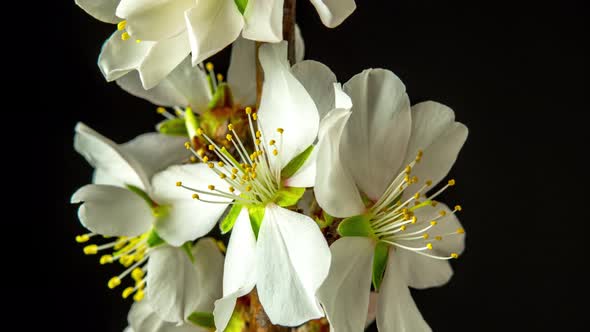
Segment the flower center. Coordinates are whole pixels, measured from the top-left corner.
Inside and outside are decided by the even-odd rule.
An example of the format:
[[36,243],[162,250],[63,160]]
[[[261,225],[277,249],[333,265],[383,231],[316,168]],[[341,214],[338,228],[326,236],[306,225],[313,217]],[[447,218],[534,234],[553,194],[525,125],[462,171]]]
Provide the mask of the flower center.
[[[423,152],[419,151],[416,157],[389,185],[381,197],[368,211],[371,216],[370,223],[375,234],[380,240],[397,248],[413,251],[418,254],[437,259],[445,259],[458,258],[458,253],[451,253],[447,256],[429,253],[434,249],[437,241],[442,241],[444,237],[463,234],[464,230],[460,228],[453,232],[441,233],[438,228],[439,223],[447,221],[441,220],[448,213],[444,210],[440,210],[437,216],[431,219],[418,218],[415,214],[417,210],[430,206],[434,207],[438,204],[434,199],[448,188],[455,185],[455,180],[449,180],[445,186],[429,197],[422,193],[433,184],[431,180],[426,180],[421,187],[411,186],[419,183],[419,179],[412,175],[412,168],[421,160]],[[452,213],[461,212],[461,205],[456,205]],[[409,190],[415,190],[412,188],[419,188],[409,195],[403,195]],[[402,196],[406,198],[402,202]]]

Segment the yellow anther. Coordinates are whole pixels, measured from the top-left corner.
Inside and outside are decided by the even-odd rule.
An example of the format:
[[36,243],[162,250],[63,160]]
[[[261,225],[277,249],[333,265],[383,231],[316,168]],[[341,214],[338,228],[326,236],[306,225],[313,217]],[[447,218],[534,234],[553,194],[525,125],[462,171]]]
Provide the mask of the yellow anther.
[[181,181],[177,181],[176,184],[177,188],[178,187],[182,186],[182,182]]
[[129,297],[134,291],[134,288],[132,287],[127,287],[122,293],[122,297],[125,299]]
[[114,262],[113,261],[113,257],[110,255],[102,255],[100,259],[100,264],[102,265],[106,264]]
[[235,188],[231,186],[230,185],[229,190],[232,194],[235,190]]
[[125,255],[121,257],[119,261],[123,266],[128,267],[134,262],[134,257],[129,255]]
[[277,142],[273,139],[272,138],[269,142],[269,146],[270,144],[271,146],[275,144]]
[[226,178],[226,174],[222,173],[219,174],[221,175],[219,175],[221,179],[225,179]]
[[166,113],[166,109],[163,107],[158,107],[156,110],[158,114],[162,114]]
[[463,228],[458,228],[460,229],[457,229],[456,233],[459,234],[464,234],[465,232]]
[[434,220],[429,223],[433,226],[437,225],[437,221],[434,221]]
[[433,245],[431,243],[427,243],[427,245],[426,246],[428,250],[432,250],[433,249]]
[[76,236],[75,240],[79,243],[83,243],[89,241],[90,237],[88,234],[82,234],[84,235],[80,235]]
[[121,284],[121,281],[119,277],[115,276],[116,277],[112,277],[108,282],[108,287],[111,289],[113,289]]
[[118,30],[122,30],[126,28],[127,22],[128,21],[124,20],[122,21],[117,24],[117,28]]
[[141,40],[140,39],[136,39],[136,43],[141,43]]
[[417,163],[420,162],[423,154],[422,150],[419,150],[415,159],[415,160]]
[[402,225],[400,228],[401,231],[405,231],[407,227],[405,226],[407,225]]
[[424,183],[428,186],[431,186],[432,185],[432,181],[430,180],[428,180]]
[[278,150],[276,149],[274,149],[272,153],[273,153],[274,156],[278,155]]
[[404,177],[404,182],[409,183],[410,181],[410,177],[407,173]]
[[460,205],[456,205],[454,209],[457,211],[462,211],[462,207]]
[[253,113],[252,115],[252,119],[255,121],[257,121],[258,117],[257,113]]
[[201,157],[203,157],[205,155],[205,151],[203,149],[199,149],[198,151],[197,149],[197,154]]
[[232,168],[231,172],[234,174],[237,174],[238,173],[238,169],[236,168]]
[[228,124],[228,130],[233,130],[234,128],[233,124],[229,123],[231,124]]
[[210,159],[206,156],[205,156],[202,158],[204,163],[207,163],[209,160]]
[[98,248],[97,245],[92,244],[94,245],[89,245],[83,248],[83,252],[87,255],[93,255],[97,253],[98,252]]
[[231,134],[227,134],[226,137],[226,138],[228,141],[232,141],[232,135]]
[[446,215],[446,211],[445,210],[441,210],[439,213],[440,216],[445,216]]
[[199,199],[199,195],[195,193],[193,195],[192,193],[192,198],[195,199]]
[[208,163],[208,167],[212,169],[213,167],[214,169],[214,163],[210,162]]
[[234,174],[231,174],[231,179],[234,180],[238,177]]
[[222,74],[218,73],[216,76],[218,81],[221,82],[222,82],[224,78]]
[[212,71],[214,69],[214,65],[210,62],[207,62],[206,64],[206,68],[208,71]]
[[249,192],[252,190],[252,186],[250,185],[249,184],[246,188],[246,191]]
[[192,147],[191,146],[189,142],[185,142],[184,145],[187,150],[188,150]]
[[427,233],[425,233],[421,236],[425,239],[428,239],[429,238],[429,234]]
[[432,207],[436,207],[438,204],[438,202],[436,201],[431,201],[431,205]]
[[260,145],[261,144],[261,140],[260,139],[256,139],[255,141],[256,145]]
[[138,289],[133,298],[134,300],[134,301],[138,302],[142,301],[145,295],[144,296],[144,291],[140,289]]
[[414,199],[419,199],[420,197],[420,193],[418,192],[414,194]]
[[219,249],[222,253],[225,253],[227,249],[224,243],[222,243],[224,242],[219,240],[217,241],[216,242],[216,243]]
[[242,177],[243,180],[247,181],[249,178],[247,174],[244,174]]
[[442,240],[442,236],[437,236],[434,238],[438,241]]
[[201,128],[197,128],[196,133],[197,136],[201,136],[203,134],[203,130]]
[[451,253],[451,258],[457,259],[459,256],[457,253]]
[[247,107],[246,106],[245,111],[247,115],[251,115],[252,113],[252,109],[251,107]]
[[196,163],[197,161],[196,157],[194,156],[190,156],[189,159],[191,163]]
[[132,279],[133,278],[137,283],[137,281],[141,281],[144,275],[144,273],[142,269],[138,267],[131,272]]
[[407,165],[409,166],[406,166],[405,171],[406,174],[410,174],[412,169],[411,166]]
[[251,175],[251,178],[254,179],[258,176],[257,175],[254,171]]
[[255,134],[256,138],[260,138],[261,137],[261,133],[260,130],[257,130]]
[[411,223],[414,224],[417,222],[417,217],[416,216],[412,216],[411,221],[412,219]]
[[215,190],[215,186],[213,185],[208,185],[208,189],[211,190]]
[[455,185],[455,181],[456,180],[452,179],[448,181],[448,186],[454,186]]
[[124,41],[128,40],[130,37],[129,33],[125,32],[123,34],[122,32],[121,39]]
[[411,183],[417,183],[419,180],[417,176],[413,176],[411,179]]
[[283,134],[284,130],[283,128],[277,128],[277,132],[281,134]]
[[125,237],[119,237],[117,241],[117,242],[113,248],[115,250],[119,250],[125,246],[127,242],[127,238]]

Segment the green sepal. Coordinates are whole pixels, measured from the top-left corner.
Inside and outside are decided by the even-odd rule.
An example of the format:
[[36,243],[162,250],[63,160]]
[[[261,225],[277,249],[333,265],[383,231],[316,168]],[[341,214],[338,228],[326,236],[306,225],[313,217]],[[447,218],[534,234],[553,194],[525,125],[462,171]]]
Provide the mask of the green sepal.
[[372,228],[370,224],[370,216],[366,215],[357,215],[344,219],[339,225],[337,229],[338,233],[342,236],[358,236],[374,238],[375,236]]
[[273,199],[273,202],[282,207],[286,207],[295,205],[303,195],[306,189],[307,188],[291,187],[284,187],[277,191]]
[[188,257],[192,264],[193,263],[194,265],[195,260],[194,256],[192,252],[192,242],[188,241],[181,246],[182,249]]
[[128,190],[129,190],[134,193],[140,197],[147,203],[150,208],[150,209],[154,207],[156,205],[154,201],[151,199],[147,193],[138,187],[131,185],[127,184],[126,186]]
[[246,8],[248,3],[248,0],[234,0],[234,1],[240,12],[240,13],[244,14]]
[[159,235],[156,231],[156,230],[152,228],[148,235],[146,242],[149,247],[152,248],[166,243]]
[[389,246],[386,242],[379,241],[376,245],[374,252],[372,270],[372,282],[376,292],[378,291],[382,282],[387,263],[389,250]]
[[229,153],[225,147],[222,147],[221,149],[221,153],[236,165],[237,168],[244,173],[246,173],[245,172],[240,163]]
[[215,329],[215,324],[213,314],[209,312],[193,312],[193,313],[189,315],[188,320],[195,325],[205,328],[210,329]]
[[409,210],[411,211],[415,211],[417,209],[421,208],[425,206],[429,206],[433,203],[432,202],[431,200],[427,200],[423,202],[410,208]]
[[311,154],[314,148],[314,145],[311,145],[290,161],[281,171],[281,178],[289,178],[295,174],[304,164],[308,158]]
[[251,226],[256,238],[257,239],[261,224],[264,217],[265,211],[265,207],[261,205],[256,205],[248,207],[248,210]]
[[230,231],[233,227],[243,207],[243,205],[235,203],[231,206],[231,207],[229,211],[221,222],[220,225],[220,229],[222,234],[225,234]]
[[192,140],[196,135],[197,137],[197,130],[199,127],[199,122],[197,118],[193,112],[192,109],[187,107],[185,110],[185,118],[184,116],[186,130],[190,139]]
[[334,217],[333,217],[324,211],[322,211],[322,218],[320,218],[316,217],[316,222],[320,228],[324,228],[328,227],[333,223],[334,219]]
[[243,310],[236,309],[233,313],[227,326],[223,332],[241,332],[245,330],[246,326],[246,319],[245,321]]
[[166,135],[181,136],[188,136],[187,126],[184,118],[175,118],[171,119],[165,120],[157,124],[156,129],[159,132]]

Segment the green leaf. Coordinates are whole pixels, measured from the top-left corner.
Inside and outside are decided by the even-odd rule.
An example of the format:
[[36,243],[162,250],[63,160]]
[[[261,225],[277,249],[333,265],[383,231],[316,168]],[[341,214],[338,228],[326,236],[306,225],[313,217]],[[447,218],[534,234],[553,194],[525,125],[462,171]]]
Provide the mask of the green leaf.
[[300,169],[311,154],[315,146],[311,145],[307,148],[297,156],[290,161],[281,171],[281,178],[289,178],[292,176]]
[[257,238],[264,215],[265,211],[265,207],[262,205],[256,205],[248,207],[248,209],[251,226],[256,238]]
[[387,264],[389,248],[389,245],[384,242],[378,241],[375,248],[373,260],[372,273],[372,282],[376,291],[378,291],[384,276],[385,269]]
[[188,136],[188,133],[184,118],[175,118],[171,119],[165,120],[159,123],[156,127],[157,131],[163,134],[169,135],[180,136]]
[[190,261],[194,264],[195,260],[195,259],[192,252],[192,242],[188,241],[184,243],[181,248],[183,249],[183,250],[187,255]]
[[374,233],[370,224],[370,216],[366,215],[359,215],[350,217],[343,220],[339,225],[337,231],[342,236],[352,236],[375,237]]
[[138,187],[132,185],[126,184],[127,189],[136,194],[144,200],[148,205],[150,209],[154,207],[156,205],[154,201],[152,201],[152,200],[147,193]]
[[234,0],[236,5],[237,6],[239,11],[240,11],[243,15],[248,3],[248,0]]
[[243,207],[243,205],[234,203],[229,211],[221,222],[220,225],[220,229],[222,234],[225,234],[230,231],[233,227]]
[[292,206],[296,204],[304,193],[306,188],[292,187],[287,187],[279,189],[275,195],[273,201],[278,205],[282,207]]
[[194,324],[201,327],[211,329],[215,329],[215,324],[213,314],[208,312],[193,312],[188,318],[189,321]]
[[166,243],[159,235],[153,227],[148,235],[147,240],[146,240],[149,247],[152,248],[160,245]]
[[193,112],[191,108],[187,107],[185,110],[185,125],[188,135],[191,140],[196,136],[197,130],[199,128],[199,124],[198,120]]

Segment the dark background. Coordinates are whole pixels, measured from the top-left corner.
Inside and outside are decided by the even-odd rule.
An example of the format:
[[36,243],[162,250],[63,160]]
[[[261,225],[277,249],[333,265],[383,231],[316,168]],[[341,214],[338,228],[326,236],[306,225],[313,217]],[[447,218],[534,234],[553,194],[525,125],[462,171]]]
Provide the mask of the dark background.
[[[583,269],[589,259],[576,256],[584,253],[587,199],[581,194],[586,178],[580,156],[588,152],[586,123],[587,75],[588,13],[580,1],[531,2],[473,1],[464,3],[432,0],[357,1],[357,11],[336,30],[325,29],[308,1],[299,0],[297,17],[306,43],[306,57],[328,64],[342,82],[368,67],[389,68],[403,80],[413,103],[432,99],[454,108],[457,120],[469,126],[470,135],[451,174],[459,184],[445,194],[444,201],[464,206],[460,216],[467,233],[467,251],[454,265],[455,275],[449,284],[441,288],[412,292],[424,317],[435,331],[508,331],[571,330],[587,305],[573,305],[585,290]],[[71,193],[90,180],[91,169],[72,147],[74,123],[82,121],[119,143],[151,130],[159,118],[153,105],[125,93],[115,84],[105,82],[95,63],[102,42],[116,27],[96,21],[74,5],[72,0],[51,3],[52,8],[32,10],[48,21],[20,20],[9,33],[16,36],[16,44],[4,44],[22,63],[4,63],[5,81],[12,82],[5,99],[16,103],[5,112],[5,131],[13,140],[4,140],[7,160],[17,159],[17,177],[5,172],[5,192],[15,193],[10,201],[18,202],[18,216],[9,211],[4,224],[25,227],[17,233],[11,232],[5,255],[16,260],[17,268],[2,271],[23,283],[6,285],[12,311],[29,330],[45,329],[67,331],[121,331],[126,325],[128,302],[105,286],[114,271],[99,265],[95,257],[84,256],[73,237],[83,231],[76,218],[76,207],[68,204]],[[212,58],[219,69],[227,68],[228,51]],[[16,157],[7,153],[15,149]]]

